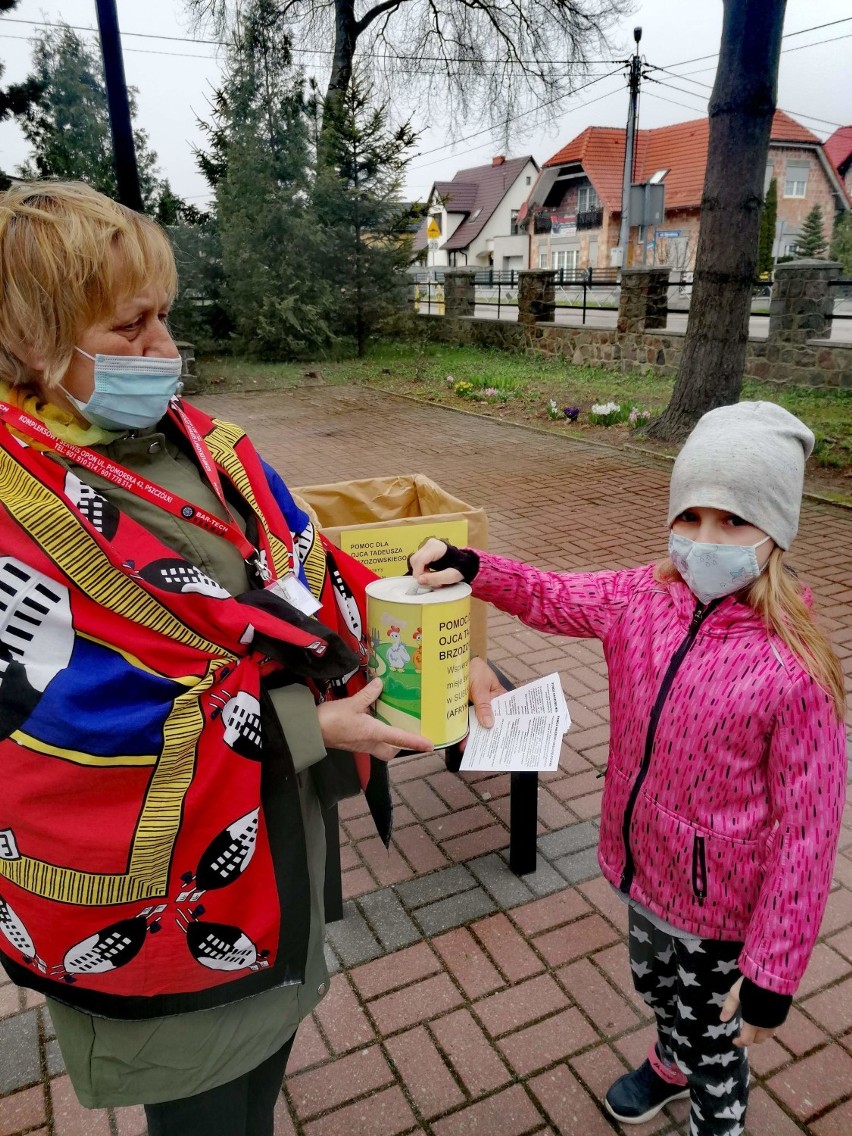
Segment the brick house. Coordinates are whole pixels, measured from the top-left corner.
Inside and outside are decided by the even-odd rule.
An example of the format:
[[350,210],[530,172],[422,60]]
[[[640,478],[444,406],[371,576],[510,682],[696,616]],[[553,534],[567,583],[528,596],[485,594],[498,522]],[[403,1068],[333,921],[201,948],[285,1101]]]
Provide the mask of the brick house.
[[[545,163],[528,201],[526,220],[531,240],[530,265],[575,271],[587,268],[609,270],[619,234],[625,133],[621,128],[589,127]],[[647,264],[666,264],[685,273],[694,268],[700,217],[700,204],[708,152],[709,120],[705,118],[637,132],[634,183],[645,182],[657,173],[665,186],[665,212],[663,222],[646,230],[644,251]],[[783,112],[777,111],[773,120],[765,186],[777,177],[779,237],[776,250],[779,255],[790,252],[805,216],[816,203],[822,206],[828,232],[836,212],[851,207],[839,173],[826,154],[820,139]],[[627,263],[642,263],[641,230],[632,227]]]
[[829,160],[843,183],[848,198],[852,204],[852,126],[846,126],[837,129],[824,144],[824,150]]
[[428,197],[425,217],[414,239],[413,251],[419,263],[429,268],[470,266],[484,269],[515,270],[528,268],[528,236],[518,223],[519,214],[539,173],[539,166],[531,155],[510,159],[500,156],[493,158],[490,164],[458,171],[452,180],[435,182]]

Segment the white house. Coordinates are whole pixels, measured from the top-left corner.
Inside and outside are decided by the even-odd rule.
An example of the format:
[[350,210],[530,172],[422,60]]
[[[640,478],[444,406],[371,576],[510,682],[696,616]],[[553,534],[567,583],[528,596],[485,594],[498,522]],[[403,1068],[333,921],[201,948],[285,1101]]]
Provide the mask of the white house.
[[500,156],[493,158],[490,164],[459,171],[451,181],[435,182],[429,195],[426,215],[415,238],[413,249],[420,263],[428,267],[472,267],[505,271],[528,268],[529,235],[518,227],[518,216],[538,175],[539,167],[531,155],[511,159]]

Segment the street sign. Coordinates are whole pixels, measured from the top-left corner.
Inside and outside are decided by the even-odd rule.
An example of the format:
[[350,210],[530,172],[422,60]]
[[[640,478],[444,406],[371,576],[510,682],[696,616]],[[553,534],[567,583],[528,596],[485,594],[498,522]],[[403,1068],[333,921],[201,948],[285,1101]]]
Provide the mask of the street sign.
[[435,218],[431,217],[428,222],[427,227],[427,237],[431,240],[435,240],[439,238],[441,234],[440,228]]
[[681,236],[681,230],[663,230],[657,229],[655,233],[656,239],[675,239]]

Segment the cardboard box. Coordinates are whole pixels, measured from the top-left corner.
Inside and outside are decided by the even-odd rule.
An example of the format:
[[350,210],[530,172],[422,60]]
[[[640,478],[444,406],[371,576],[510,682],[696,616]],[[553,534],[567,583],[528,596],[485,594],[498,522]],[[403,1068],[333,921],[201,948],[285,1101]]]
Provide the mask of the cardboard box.
[[[425,475],[413,474],[300,487],[292,491],[297,502],[333,543],[369,567],[380,577],[403,575],[407,568],[407,557],[433,535],[457,546],[487,547],[487,519],[484,509],[470,505],[448,493]],[[487,605],[474,599],[471,618],[471,641],[473,655],[487,656]]]

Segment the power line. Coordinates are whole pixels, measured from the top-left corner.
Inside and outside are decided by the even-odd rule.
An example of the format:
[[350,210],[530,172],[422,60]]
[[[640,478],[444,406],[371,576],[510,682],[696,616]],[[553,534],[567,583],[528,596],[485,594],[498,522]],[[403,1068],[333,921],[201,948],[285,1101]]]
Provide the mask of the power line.
[[[447,149],[451,149],[460,143],[487,133],[493,133],[494,128],[488,127],[457,139],[450,143],[417,154],[416,157],[424,157]],[[517,116],[508,117],[499,124],[502,128],[528,115],[536,113],[550,106],[563,100],[566,96],[559,96],[548,100],[529,110],[521,112]],[[618,73],[619,69],[615,69],[586,83],[575,89],[574,94]],[[591,105],[591,103],[600,100],[596,99],[580,104],[584,106]],[[609,92],[602,97],[608,97],[617,92]],[[412,170],[421,167],[412,165]]]
[[[778,110],[795,118],[802,118],[829,126],[842,127],[844,124],[796,111],[778,107]],[[686,90],[675,85],[646,75],[648,81],[658,83],[666,88],[688,96],[701,99],[702,95],[697,92]],[[691,81],[709,90],[713,90],[709,85],[692,80]],[[670,74],[665,68],[654,68]]]
[[[203,55],[175,52],[156,51],[151,49],[123,48],[123,51],[130,53],[139,53],[159,56],[183,58],[207,60],[214,60],[216,56],[207,54]],[[6,33],[0,33],[0,38],[18,40],[32,42],[31,37],[25,36],[18,36]]]
[[[838,20],[783,34],[782,39],[790,38],[846,22],[852,21],[852,17],[846,17]],[[702,62],[711,59],[718,59],[719,52],[675,63],[669,64],[669,68],[683,66],[696,62]],[[796,48],[782,49],[782,53],[787,51],[798,50],[828,42],[833,42],[837,39],[848,37],[836,37],[832,39],[826,40]]]

